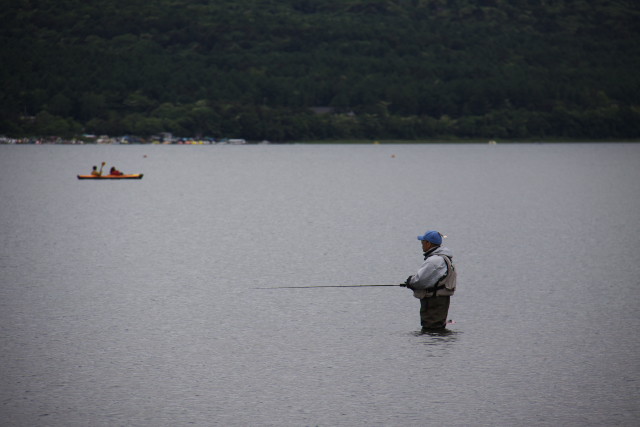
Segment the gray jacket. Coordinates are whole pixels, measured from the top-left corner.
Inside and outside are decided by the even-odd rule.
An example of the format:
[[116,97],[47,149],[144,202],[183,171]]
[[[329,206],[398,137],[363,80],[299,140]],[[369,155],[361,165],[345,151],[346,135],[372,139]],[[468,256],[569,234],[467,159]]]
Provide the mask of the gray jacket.
[[[441,246],[428,253],[427,257],[416,274],[412,276],[408,286],[414,291],[414,297],[421,299],[433,295],[432,289],[447,274],[448,270],[446,262],[441,255],[445,255],[452,259],[453,254],[451,250],[446,247]],[[437,295],[452,295],[454,290],[443,289],[437,292]],[[428,288],[431,292],[427,292]],[[455,287],[455,283],[452,285]]]

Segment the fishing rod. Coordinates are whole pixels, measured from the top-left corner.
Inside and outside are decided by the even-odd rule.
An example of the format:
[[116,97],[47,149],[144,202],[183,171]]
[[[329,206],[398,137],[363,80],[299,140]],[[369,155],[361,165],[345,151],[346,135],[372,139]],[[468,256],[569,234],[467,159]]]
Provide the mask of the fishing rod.
[[320,288],[341,288],[364,287],[397,287],[403,285],[379,284],[375,284],[373,285],[326,285],[304,286],[289,286],[271,287],[267,287],[253,288],[256,289],[297,289]]

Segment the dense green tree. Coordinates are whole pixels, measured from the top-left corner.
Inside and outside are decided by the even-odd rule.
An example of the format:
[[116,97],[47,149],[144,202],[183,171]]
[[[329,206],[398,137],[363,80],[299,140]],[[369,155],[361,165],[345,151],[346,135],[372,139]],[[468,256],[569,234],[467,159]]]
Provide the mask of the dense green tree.
[[[281,0],[104,0],[100,2],[73,0],[4,0],[0,9],[0,82],[0,133],[11,134],[89,132],[113,134],[136,133],[145,136],[162,131],[183,135],[231,136],[273,140],[464,137],[469,138],[637,138],[640,91],[640,5],[632,1],[580,0],[547,1],[537,0]],[[333,107],[334,115],[313,115],[310,107]]]
[[36,115],[35,120],[29,125],[30,133],[35,136],[50,136],[67,137],[79,134],[81,130],[81,126],[75,121],[51,114],[45,110]]

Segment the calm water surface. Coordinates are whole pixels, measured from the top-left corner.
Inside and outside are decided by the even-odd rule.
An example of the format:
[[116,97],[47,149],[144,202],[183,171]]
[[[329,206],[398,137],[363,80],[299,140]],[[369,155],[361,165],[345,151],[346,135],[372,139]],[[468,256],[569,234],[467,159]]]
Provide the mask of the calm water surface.
[[[11,426],[111,426],[244,425],[269,426],[637,426],[640,422],[640,315],[640,145],[624,144],[515,145],[109,146],[0,146],[0,421]],[[407,289],[391,287],[258,290],[262,287],[401,283],[423,260],[416,236],[433,227],[446,233],[459,269],[459,292],[453,297],[450,315],[456,322],[445,335],[420,335],[418,303]],[[142,181],[80,181],[75,178],[103,160],[128,173],[144,172]]]

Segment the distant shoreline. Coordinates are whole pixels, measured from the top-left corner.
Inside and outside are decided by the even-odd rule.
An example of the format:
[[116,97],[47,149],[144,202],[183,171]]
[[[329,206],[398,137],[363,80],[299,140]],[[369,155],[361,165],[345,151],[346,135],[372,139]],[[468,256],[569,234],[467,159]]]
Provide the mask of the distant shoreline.
[[103,142],[89,141],[79,138],[66,139],[53,137],[39,138],[10,138],[2,137],[0,141],[0,145],[288,145],[295,144],[302,145],[306,144],[313,145],[331,144],[342,145],[396,145],[405,144],[409,145],[420,144],[486,144],[490,145],[511,144],[542,144],[617,143],[640,143],[640,138],[612,139],[600,139],[594,140],[559,138],[537,139],[508,140],[496,139],[498,140],[441,138],[414,140],[388,139],[372,140],[361,139],[347,140],[346,139],[273,142],[269,141],[248,141],[242,144],[230,144],[222,142],[199,140],[195,138],[184,142],[171,142],[145,141],[128,143],[116,142]]
[[294,142],[301,144],[378,144],[382,145],[403,144],[497,144],[542,144],[565,143],[636,143],[640,142],[640,138],[634,139],[614,139],[606,140],[564,139],[559,138],[555,139],[538,139],[516,140],[495,140],[473,139],[436,139],[414,140],[397,140],[393,139],[389,140],[321,140]]

